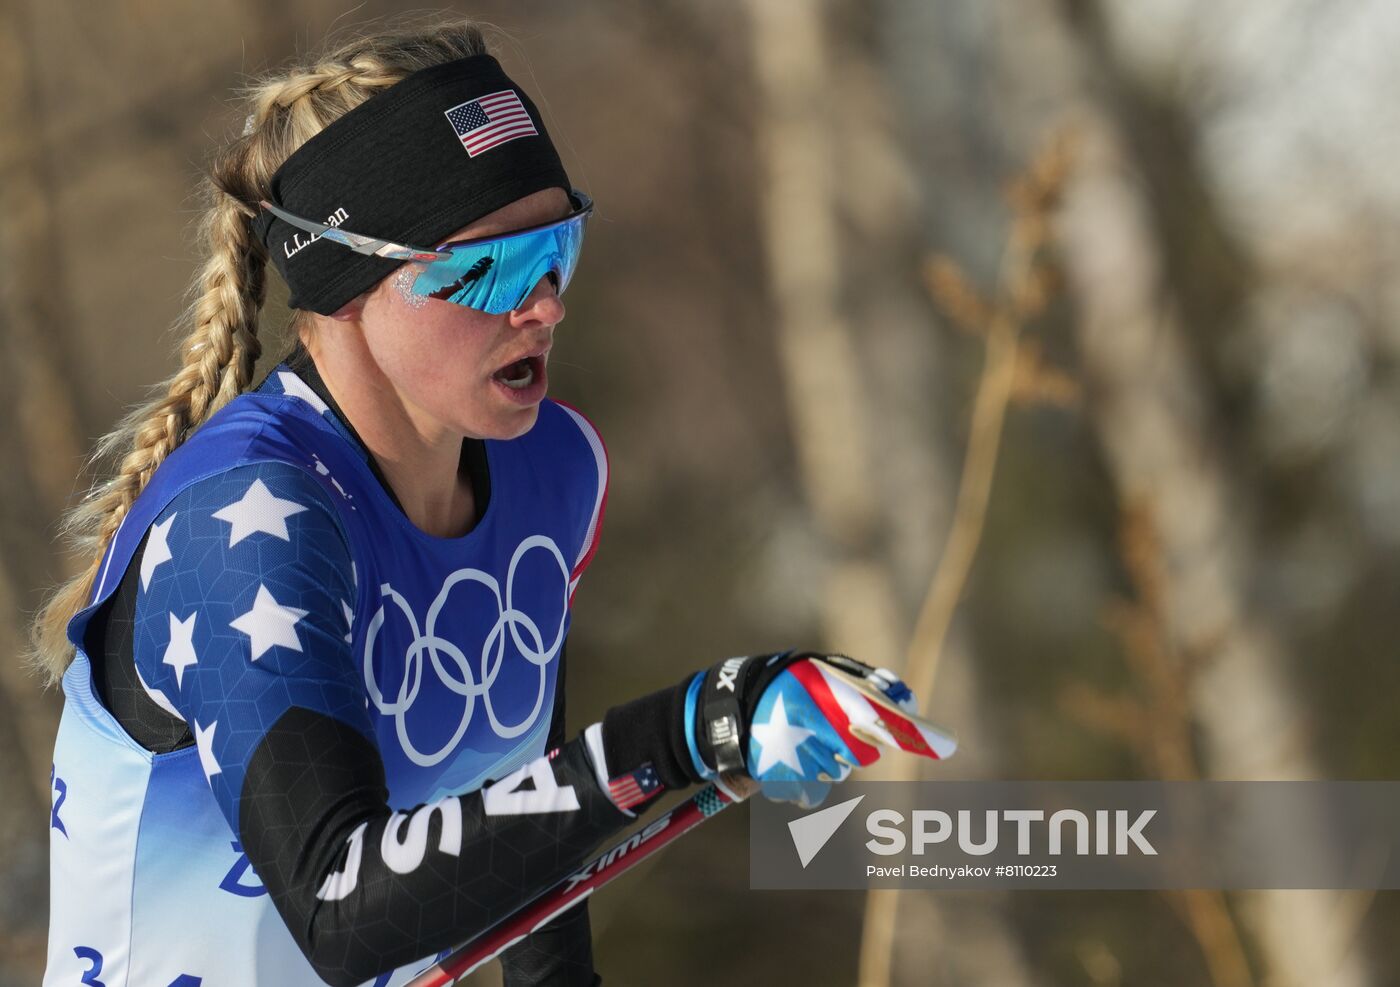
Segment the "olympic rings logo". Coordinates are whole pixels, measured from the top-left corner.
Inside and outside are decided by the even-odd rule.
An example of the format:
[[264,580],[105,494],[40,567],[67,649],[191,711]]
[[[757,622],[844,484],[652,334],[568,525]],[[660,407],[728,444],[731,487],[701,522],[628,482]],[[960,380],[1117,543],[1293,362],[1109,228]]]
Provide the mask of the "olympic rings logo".
[[[367,627],[363,656],[363,671],[370,699],[382,714],[394,717],[401,748],[413,763],[426,767],[440,763],[453,751],[469,727],[480,697],[493,732],[503,740],[520,736],[536,722],[542,710],[546,689],[546,667],[558,654],[564,638],[570,571],[556,543],[542,534],[523,539],[510,561],[503,599],[500,585],[492,575],[476,568],[458,569],[446,578],[427,615],[426,626],[421,630],[410,604],[387,582],[381,585],[381,596],[397,605],[413,633],[404,655],[405,671],[396,698],[385,698],[376,680],[372,660],[376,640],[386,618],[386,603],[382,603]],[[499,614],[479,651],[480,677],[476,676],[466,653],[454,642],[436,634],[436,623],[454,586],[465,581],[483,584],[494,596]],[[420,751],[408,735],[406,716],[421,692],[425,664],[429,662],[442,685],[464,699],[460,721],[450,739],[436,751]],[[515,573],[523,557],[532,550],[545,550],[555,559],[561,574],[559,618],[550,643],[544,641],[550,627],[542,629],[531,616],[514,606]],[[514,724],[503,724],[493,708],[490,691],[504,664],[507,633],[520,655],[539,668],[539,687],[533,708],[525,718]]]

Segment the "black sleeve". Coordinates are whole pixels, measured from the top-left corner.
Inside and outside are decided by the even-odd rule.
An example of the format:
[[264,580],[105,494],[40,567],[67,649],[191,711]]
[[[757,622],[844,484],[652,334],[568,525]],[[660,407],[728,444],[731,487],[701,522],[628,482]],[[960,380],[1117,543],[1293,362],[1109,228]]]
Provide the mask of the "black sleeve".
[[[581,736],[476,793],[444,798],[401,813],[389,811],[382,762],[368,739],[335,718],[293,707],[265,734],[247,769],[239,823],[244,848],[288,927],[319,975],[330,984],[351,986],[477,936],[513,913],[542,889],[567,875],[604,841],[634,821],[615,806],[599,785]],[[586,926],[571,910],[566,920],[521,955],[523,963],[536,959],[549,941],[562,953],[549,962],[566,970],[584,965],[571,950]]]
[[[505,987],[597,987],[603,982],[594,969],[591,931],[587,897],[577,905],[502,953],[500,957]],[[561,650],[555,690],[555,697],[547,750],[553,750],[563,745],[565,732],[565,681],[568,667],[566,640]]]
[[149,536],[149,530],[142,540],[116,590],[90,621],[85,634],[84,649],[92,665],[93,683],[100,699],[124,730],[143,747],[155,753],[167,753],[193,744],[194,740],[186,723],[159,707],[141,687],[134,662],[135,614],[140,584],[141,562]]

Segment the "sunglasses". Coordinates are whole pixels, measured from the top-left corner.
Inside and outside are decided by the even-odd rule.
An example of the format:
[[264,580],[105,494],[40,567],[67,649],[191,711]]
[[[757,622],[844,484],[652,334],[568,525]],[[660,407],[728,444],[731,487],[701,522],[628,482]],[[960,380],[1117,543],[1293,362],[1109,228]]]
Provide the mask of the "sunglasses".
[[556,221],[488,237],[451,241],[434,248],[422,248],[371,237],[297,216],[263,199],[261,205],[286,223],[363,254],[424,264],[411,283],[411,294],[450,302],[496,315],[518,309],[543,276],[553,275],[558,295],[564,294],[578,263],[586,223],[594,208],[590,196],[576,189],[569,192],[572,213]]

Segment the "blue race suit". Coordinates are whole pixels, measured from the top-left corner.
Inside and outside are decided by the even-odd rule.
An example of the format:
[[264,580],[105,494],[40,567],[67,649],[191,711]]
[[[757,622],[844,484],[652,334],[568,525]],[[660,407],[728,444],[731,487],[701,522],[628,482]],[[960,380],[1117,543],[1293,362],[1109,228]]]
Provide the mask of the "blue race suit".
[[[285,364],[218,412],[164,461],[125,519],[106,553],[90,604],[69,623],[77,655],[64,678],[65,704],[54,759],[51,829],[52,913],[46,985],[401,984],[443,951],[498,921],[636,818],[610,801],[599,725],[553,750],[546,749],[573,593],[597,543],[607,484],[607,459],[595,429],[576,410],[545,400],[535,427],[517,440],[484,443],[492,496],[476,527],[460,538],[433,538],[413,526],[373,470],[373,460],[323,397]],[[138,582],[131,648],[136,679],[150,701],[187,729],[194,743],[158,754],[133,740],[95,691],[85,631],[126,575]]]

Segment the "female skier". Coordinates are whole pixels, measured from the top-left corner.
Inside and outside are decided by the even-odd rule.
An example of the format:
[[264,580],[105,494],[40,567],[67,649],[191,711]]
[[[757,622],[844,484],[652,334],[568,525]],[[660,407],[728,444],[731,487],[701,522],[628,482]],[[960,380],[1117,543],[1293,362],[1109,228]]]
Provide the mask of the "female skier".
[[[159,398],[134,412],[103,446],[127,450],[115,476],[97,485],[66,521],[93,559],[35,618],[35,646],[66,694],[54,760],[51,823],[52,914],[45,985],[188,987],[203,985],[401,984],[444,951],[486,930],[572,869],[664,792],[718,777],[810,805],[876,752],[824,713],[811,691],[811,666],[834,658],[791,653],[731,660],[612,709],[573,740],[563,738],[563,661],[573,593],[597,546],[609,475],[602,440],[583,414],[546,399],[548,355],[593,203],[569,181],[532,99],[505,74],[474,26],[458,24],[364,37],[252,88],[245,131],[215,157],[208,183],[207,250],[180,367]],[[580,904],[501,954],[506,984],[595,984],[586,904]],[[252,381],[268,257],[288,284],[297,346],[263,380]],[[863,667],[895,698],[909,693],[893,676]]]

